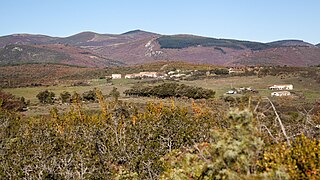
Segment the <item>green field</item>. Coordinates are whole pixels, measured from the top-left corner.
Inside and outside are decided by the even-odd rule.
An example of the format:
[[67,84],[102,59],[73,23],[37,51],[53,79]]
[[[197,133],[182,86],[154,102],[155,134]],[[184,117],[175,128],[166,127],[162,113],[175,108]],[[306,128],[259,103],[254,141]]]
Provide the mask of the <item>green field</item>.
[[[201,87],[214,90],[217,98],[224,96],[227,91],[233,88],[250,87],[259,91],[259,93],[254,96],[269,96],[272,91],[268,90],[268,86],[275,84],[285,84],[289,83],[294,85],[294,89],[292,92],[300,95],[303,94],[304,98],[300,101],[314,102],[320,98],[320,92],[318,89],[319,84],[316,83],[309,79],[290,77],[285,79],[275,76],[268,76],[260,78],[256,76],[236,76],[234,77],[230,77],[213,79],[209,79],[190,81],[181,81],[178,83],[183,83],[187,85]],[[65,84],[56,86],[40,87],[34,87],[16,88],[4,89],[4,91],[11,93],[16,96],[20,97],[22,96],[31,102],[30,110],[25,113],[33,115],[43,114],[47,114],[52,105],[38,106],[38,100],[35,95],[44,90],[48,90],[54,92],[58,98],[62,91],[67,91],[71,93],[75,92],[82,94],[83,92],[91,90],[95,88],[101,90],[104,95],[108,95],[112,88],[116,87],[120,93],[120,99],[128,102],[145,104],[150,101],[158,102],[163,101],[169,103],[169,101],[156,98],[146,97],[126,97],[123,93],[125,90],[130,88],[140,80],[125,79],[113,80],[112,85],[108,85],[105,79],[95,79],[88,81],[89,86],[73,86]],[[88,110],[95,110],[100,107],[97,103],[86,103],[85,105]],[[55,104],[60,110],[64,110],[69,107],[65,105],[59,105]]]

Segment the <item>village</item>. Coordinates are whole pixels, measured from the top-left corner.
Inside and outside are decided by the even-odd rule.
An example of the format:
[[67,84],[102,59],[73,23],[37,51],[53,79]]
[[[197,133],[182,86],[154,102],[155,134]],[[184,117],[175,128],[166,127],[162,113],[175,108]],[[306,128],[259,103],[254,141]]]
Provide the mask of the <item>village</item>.
[[[203,78],[213,78],[222,75],[236,76],[241,75],[246,73],[258,75],[260,71],[267,67],[231,67],[226,69],[210,70],[206,71],[196,70],[185,70],[183,71],[179,69],[169,71],[165,72],[149,72],[145,71],[137,73],[128,74],[122,75],[124,74],[112,74],[108,76],[105,76],[105,78],[110,80],[113,79],[149,79],[168,80],[172,80],[176,81],[183,80],[193,80]],[[273,85],[266,85],[266,89],[271,90],[270,96],[273,97],[292,96],[291,90],[293,90],[293,84],[275,84]],[[249,87],[241,87],[239,88],[232,88],[225,93],[225,95],[233,95],[250,93],[258,95],[259,91],[253,88]]]

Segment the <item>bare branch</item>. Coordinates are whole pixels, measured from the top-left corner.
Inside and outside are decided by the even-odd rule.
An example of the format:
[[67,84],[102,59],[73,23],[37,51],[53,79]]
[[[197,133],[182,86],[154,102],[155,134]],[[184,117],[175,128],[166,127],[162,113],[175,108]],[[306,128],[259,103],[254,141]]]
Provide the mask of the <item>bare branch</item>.
[[277,111],[276,110],[275,106],[274,105],[271,100],[267,97],[266,98],[270,103],[274,111],[280,126],[283,134],[285,137],[289,146],[290,146],[290,142],[289,138],[286,133],[285,127],[283,126],[282,121]]

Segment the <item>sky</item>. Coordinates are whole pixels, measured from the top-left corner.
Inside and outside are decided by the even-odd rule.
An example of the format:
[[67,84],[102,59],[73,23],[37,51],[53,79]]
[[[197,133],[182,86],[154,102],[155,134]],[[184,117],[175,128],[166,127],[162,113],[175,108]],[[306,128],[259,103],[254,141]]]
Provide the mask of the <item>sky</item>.
[[300,39],[315,44],[320,43],[320,0],[0,0],[0,36],[18,33],[41,34],[60,37],[64,37],[85,31],[93,31],[99,33],[103,33],[118,34],[137,29],[163,34],[191,34],[219,38],[226,38],[264,42],[287,39]]

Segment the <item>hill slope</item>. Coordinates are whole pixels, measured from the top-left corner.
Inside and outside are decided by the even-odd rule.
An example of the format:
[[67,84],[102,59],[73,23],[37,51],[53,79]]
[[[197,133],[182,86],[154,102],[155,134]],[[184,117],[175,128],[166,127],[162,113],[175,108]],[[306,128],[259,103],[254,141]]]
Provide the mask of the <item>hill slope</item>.
[[101,56],[96,54],[90,51],[70,46],[61,45],[57,44],[39,45],[19,45],[15,44],[13,45],[8,45],[0,50],[0,65],[20,64],[33,63],[56,63],[74,65],[80,66],[95,67],[116,66],[121,65],[125,65],[121,62],[114,61]]
[[24,34],[14,34],[12,35],[4,36],[0,37],[0,48],[10,44],[41,44],[46,43],[50,41],[53,41],[59,38],[42,35],[38,35]]
[[[316,65],[320,64],[320,60],[319,56],[320,52],[319,44],[316,46],[300,40],[284,40],[266,43],[236,40],[232,39],[220,39],[189,35],[164,35],[138,30],[134,30],[121,34],[100,34],[92,32],[84,32],[67,37],[61,38],[38,35],[13,35],[0,37],[0,47],[8,46],[0,51],[0,64],[38,62],[51,62],[94,67],[96,66],[100,67],[126,64],[131,65],[148,63],[161,60],[164,61],[180,61],[196,63],[202,63],[233,66],[231,65],[279,65],[302,66]],[[15,44],[24,45],[25,51],[19,51],[20,46],[12,46],[9,44]]]
[[291,47],[293,46],[298,47],[296,46],[303,47],[314,47],[314,45],[303,41],[301,40],[279,40],[281,41],[276,41],[268,43],[267,44],[272,46],[285,47]]

